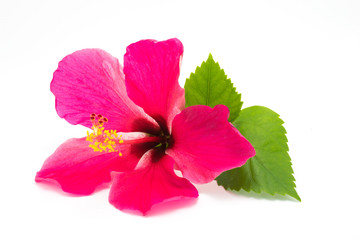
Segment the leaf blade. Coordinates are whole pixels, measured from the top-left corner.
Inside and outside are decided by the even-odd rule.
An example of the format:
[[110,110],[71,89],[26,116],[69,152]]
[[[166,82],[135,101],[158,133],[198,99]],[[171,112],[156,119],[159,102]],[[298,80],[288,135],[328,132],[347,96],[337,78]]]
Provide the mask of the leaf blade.
[[186,107],[196,105],[206,105],[212,107],[219,104],[226,105],[229,109],[230,113],[229,120],[231,122],[235,120],[239,114],[241,109],[242,104],[241,99],[241,94],[237,93],[235,88],[232,83],[218,63],[214,61],[212,56],[210,53],[208,59],[201,64],[201,66],[196,68],[195,73],[191,73],[189,78],[185,81],[185,91]]
[[272,195],[277,194],[285,195],[286,194],[300,201],[301,200],[295,189],[296,186],[294,182],[293,171],[291,165],[291,160],[289,155],[285,128],[283,127],[283,123],[278,114],[267,108],[259,106],[253,106],[242,110],[238,118],[234,121],[234,125],[242,134],[246,138],[252,143],[256,151],[256,155],[252,158],[248,160],[246,164],[239,168],[232,169],[221,174],[217,179],[218,185],[222,185],[225,189],[229,189],[239,191],[243,189],[248,192],[253,191],[258,193],[264,191]]

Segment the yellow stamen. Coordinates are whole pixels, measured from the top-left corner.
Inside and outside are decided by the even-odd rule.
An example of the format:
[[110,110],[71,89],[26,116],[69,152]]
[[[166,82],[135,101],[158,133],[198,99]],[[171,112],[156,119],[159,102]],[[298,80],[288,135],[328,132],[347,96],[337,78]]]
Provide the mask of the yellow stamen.
[[[91,114],[90,118],[92,122],[93,126],[92,127],[93,132],[91,133],[87,132],[86,142],[87,140],[93,144],[89,144],[89,148],[90,147],[96,152],[119,152],[119,156],[122,156],[122,153],[118,151],[117,146],[119,144],[123,143],[123,140],[121,140],[121,134],[119,137],[116,131],[117,130],[104,130],[104,126],[103,128],[104,123],[108,122],[108,119],[98,114]],[[112,141],[115,140],[117,141]]]

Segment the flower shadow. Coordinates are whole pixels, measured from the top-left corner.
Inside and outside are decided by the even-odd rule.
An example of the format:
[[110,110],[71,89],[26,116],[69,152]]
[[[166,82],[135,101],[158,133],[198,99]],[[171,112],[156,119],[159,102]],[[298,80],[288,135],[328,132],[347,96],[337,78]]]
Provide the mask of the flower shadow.
[[180,199],[167,201],[156,204],[145,214],[141,213],[140,211],[134,210],[122,210],[122,212],[132,215],[138,216],[149,217],[154,217],[158,216],[167,215],[168,214],[184,208],[189,208],[193,206],[197,203],[198,198],[182,198]]
[[221,199],[226,199],[236,197],[243,198],[264,199],[273,201],[278,200],[283,201],[287,201],[298,202],[297,200],[287,195],[282,195],[278,194],[272,195],[268,193],[264,192],[257,193],[253,191],[248,192],[244,190],[243,189],[238,192],[236,191],[226,190],[221,186],[217,185],[216,181],[212,181],[212,182],[205,184],[200,185],[196,185],[196,187],[201,195],[204,194],[212,196]]
[[95,188],[94,192],[93,192],[90,194],[76,194],[65,192],[61,189],[61,187],[57,182],[47,181],[43,181],[41,182],[37,182],[36,184],[38,187],[48,191],[54,192],[63,196],[72,197],[85,197],[91,195],[109,188],[110,184],[111,183],[106,183],[99,186]]
[[243,190],[238,191],[240,192],[230,191],[235,195],[240,196],[244,196],[249,198],[260,199],[264,199],[274,201],[276,200],[285,201],[299,202],[299,201],[287,195],[282,195],[278,194],[272,195],[268,193],[264,192],[257,193],[253,191],[248,192]]
[[167,214],[185,208],[189,208],[193,206],[197,203],[198,199],[199,198],[184,198],[182,199],[164,202],[161,203],[153,206],[153,207],[146,216],[152,217],[155,216],[159,216]]

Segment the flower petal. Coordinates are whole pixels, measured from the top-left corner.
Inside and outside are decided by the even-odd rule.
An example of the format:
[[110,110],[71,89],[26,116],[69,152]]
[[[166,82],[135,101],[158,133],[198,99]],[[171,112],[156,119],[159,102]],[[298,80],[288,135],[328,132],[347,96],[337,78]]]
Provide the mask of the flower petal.
[[117,208],[121,210],[137,210],[141,212],[145,215],[151,208],[155,204],[165,201],[173,200],[186,197],[198,198],[198,193],[196,189],[187,179],[179,177],[175,174],[173,168],[174,162],[172,158],[166,155],[160,153],[155,150],[149,150],[143,157],[134,171],[123,173],[113,173],[113,181],[110,192],[109,198],[109,202]]
[[129,171],[134,169],[139,159],[135,154],[130,154],[131,149],[124,145],[124,149],[122,149],[123,157],[119,157],[118,153],[108,153],[94,152],[92,148],[89,147],[89,143],[83,138],[74,138],[68,140],[57,148],[57,149],[44,163],[41,169],[36,175],[35,182],[51,182],[59,184],[63,191],[76,194],[85,195],[89,195],[94,191],[96,187],[111,181],[110,171]]
[[177,39],[170,39],[166,41],[144,40],[134,43],[127,47],[127,51],[124,57],[124,68],[125,78],[128,95],[136,104],[143,108],[145,112],[155,119],[162,127],[167,129],[166,125],[171,127],[171,122],[174,116],[180,112],[185,107],[184,89],[178,84],[178,80],[180,68],[180,64],[183,52],[183,44]]
[[90,114],[94,113],[103,115],[109,120],[105,128],[123,131],[132,131],[153,132],[156,127],[155,121],[145,114],[142,109],[134,104],[127,95],[123,72],[118,60],[103,50],[97,49],[84,49],[73,53],[65,57],[59,64],[58,68],[54,73],[53,79],[51,83],[51,90],[56,98],[56,109],[59,116],[66,119],[70,124],[81,124],[87,127],[91,127]]
[[167,149],[166,153],[172,156],[184,177],[195,183],[206,183],[211,181],[221,173],[232,168],[239,167],[246,163],[247,159],[255,155],[255,151],[251,144],[241,135],[239,131],[228,122],[229,111],[227,107],[223,105],[216,105],[213,109],[207,106],[198,105],[186,108],[174,118],[172,128],[173,146]]

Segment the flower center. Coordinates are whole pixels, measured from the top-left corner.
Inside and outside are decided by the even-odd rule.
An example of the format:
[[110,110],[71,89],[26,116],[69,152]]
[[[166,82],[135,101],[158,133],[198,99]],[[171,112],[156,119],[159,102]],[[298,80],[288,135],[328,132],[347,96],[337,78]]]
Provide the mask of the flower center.
[[[158,136],[151,135],[146,133],[141,134],[135,138],[130,135],[132,134],[124,134],[124,137],[115,130],[105,130],[104,126],[108,121],[108,119],[102,115],[94,113],[90,115],[90,119],[92,124],[92,133],[87,132],[87,136],[86,140],[90,142],[89,146],[96,152],[118,152],[120,157],[122,154],[120,151],[121,145],[126,144],[132,144],[134,145],[142,143],[150,143],[148,151],[152,148],[165,152],[165,151],[171,144],[171,137],[167,134],[162,131]],[[134,133],[135,135],[140,133]]]
[[168,148],[170,144],[171,140],[170,142],[171,137],[167,135],[161,135],[160,140],[158,144],[159,145],[154,146],[157,148],[163,148],[164,150]]

